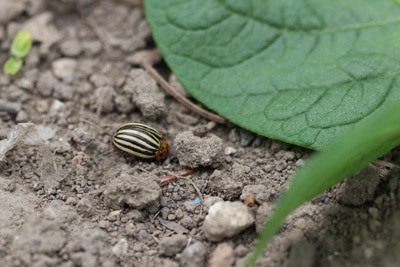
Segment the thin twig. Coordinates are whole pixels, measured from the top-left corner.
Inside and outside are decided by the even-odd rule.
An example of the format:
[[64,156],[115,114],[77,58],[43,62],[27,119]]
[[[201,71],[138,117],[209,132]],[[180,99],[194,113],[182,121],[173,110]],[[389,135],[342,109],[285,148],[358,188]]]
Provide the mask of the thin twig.
[[190,180],[191,179],[185,177],[177,176],[177,178],[186,180],[187,181],[193,186],[199,197],[202,202],[203,200],[203,198],[201,192],[194,182]]
[[162,88],[163,88],[180,103],[192,111],[204,117],[216,122],[221,123],[225,123],[226,121],[225,119],[200,107],[196,105],[189,100],[183,96],[174,88],[160,75],[158,73],[147,61],[142,58],[139,59],[140,64],[147,72],[151,76],[160,84]]

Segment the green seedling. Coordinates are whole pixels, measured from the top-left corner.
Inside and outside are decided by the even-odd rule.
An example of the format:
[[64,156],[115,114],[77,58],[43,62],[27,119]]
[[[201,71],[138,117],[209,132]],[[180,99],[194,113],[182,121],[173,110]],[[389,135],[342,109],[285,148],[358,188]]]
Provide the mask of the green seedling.
[[23,61],[21,58],[11,57],[9,57],[4,66],[4,73],[8,75],[13,75],[17,74],[22,67],[23,65]]
[[11,47],[10,51],[12,55],[6,62],[3,69],[4,73],[10,75],[14,75],[18,73],[22,67],[23,65],[23,59],[29,52],[32,46],[32,41],[30,33],[26,30],[20,30],[14,38]]

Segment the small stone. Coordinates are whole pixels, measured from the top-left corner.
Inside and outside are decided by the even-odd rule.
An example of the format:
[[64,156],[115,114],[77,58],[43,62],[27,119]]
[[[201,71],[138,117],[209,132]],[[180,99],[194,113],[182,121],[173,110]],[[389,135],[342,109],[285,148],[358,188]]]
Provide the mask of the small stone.
[[237,153],[237,149],[236,149],[232,147],[226,147],[224,151],[225,155],[232,155],[236,153]]
[[18,112],[16,117],[16,121],[19,122],[25,122],[29,120],[28,114],[24,111],[22,110]]
[[255,133],[253,133],[241,128],[240,131],[240,145],[243,147],[249,146],[254,140],[257,136]]
[[36,109],[39,113],[44,114],[42,113],[48,112],[49,106],[48,102],[45,100],[38,100],[36,103]]
[[196,243],[190,245],[184,249],[181,255],[180,262],[180,266],[185,267],[205,267],[206,265],[206,259],[207,251],[205,246],[200,242],[196,242]]
[[0,24],[4,25],[8,22],[14,18],[15,18],[23,12],[25,8],[25,3],[22,1],[1,1],[0,16]]
[[128,242],[126,238],[121,238],[111,249],[113,254],[118,257],[122,257],[126,255],[128,251],[129,247],[129,246]]
[[59,82],[53,74],[53,73],[49,71],[44,71],[46,72],[41,73],[37,82],[37,83],[36,87],[39,93],[43,96],[49,96],[52,94],[53,90]]
[[75,59],[69,58],[62,58],[54,61],[52,65],[52,69],[55,76],[61,79],[66,80],[73,80],[74,73],[77,66],[77,62]]
[[218,202],[209,209],[208,214],[205,219],[203,225],[203,231],[207,239],[211,241],[219,241],[227,237],[231,237],[239,233],[254,223],[254,217],[251,212],[247,206],[240,202]]
[[222,139],[214,135],[210,135],[202,138],[192,135],[194,134],[190,131],[186,131],[177,135],[174,142],[174,145],[177,151],[177,155],[179,162],[182,166],[186,166],[192,168],[196,168],[201,166],[205,167],[210,166],[215,168],[222,164],[224,160],[224,152],[223,143]]
[[182,251],[187,244],[187,239],[186,235],[178,234],[173,236],[167,237],[160,241],[159,246],[158,245],[160,255],[165,256],[173,256]]
[[68,206],[69,205],[73,206],[77,204],[77,199],[74,197],[68,197],[65,202]]
[[301,167],[305,165],[305,163],[306,163],[304,159],[298,159],[295,163],[295,164],[297,167]]
[[71,39],[73,40],[64,41],[66,42],[61,43],[60,47],[61,51],[62,54],[68,57],[75,57],[79,55],[82,51],[82,49],[81,45],[79,41],[75,39]]
[[181,219],[181,221],[180,222],[182,226],[188,229],[192,229],[195,225],[193,220],[190,216],[186,215]]
[[54,88],[54,94],[53,92],[54,97],[55,97],[62,100],[72,100],[74,95],[74,87],[64,83],[58,83]]
[[209,261],[208,264],[209,267],[230,267],[234,265],[235,259],[233,248],[229,245],[224,243],[223,244],[219,244],[212,253]]
[[111,86],[113,85],[113,81],[110,78],[103,74],[93,73],[90,77],[89,79],[92,84],[94,84],[95,87],[102,87]]
[[83,41],[81,45],[81,46],[85,53],[92,56],[98,54],[102,49],[102,45],[100,41]]
[[102,229],[107,229],[109,227],[110,223],[108,221],[104,220],[100,220],[98,224],[98,226]]
[[221,202],[223,202],[223,199],[219,197],[215,196],[209,196],[204,199],[203,203],[206,209],[208,209],[216,203]]

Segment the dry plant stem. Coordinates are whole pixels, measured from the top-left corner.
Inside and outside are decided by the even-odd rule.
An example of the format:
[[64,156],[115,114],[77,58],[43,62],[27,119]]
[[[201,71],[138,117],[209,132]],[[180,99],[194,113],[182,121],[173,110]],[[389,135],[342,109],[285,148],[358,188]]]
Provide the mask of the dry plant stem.
[[167,175],[161,178],[160,182],[160,186],[166,185],[166,184],[170,182],[175,181],[178,179],[183,179],[189,182],[194,188],[198,195],[202,202],[203,200],[201,192],[194,182],[187,178],[188,177],[183,177],[194,173],[198,170],[196,169],[187,169],[171,174]]
[[221,123],[225,123],[226,121],[225,119],[202,108],[196,105],[183,96],[179,94],[177,90],[170,85],[166,80],[164,80],[152,66],[142,58],[139,59],[140,65],[146,70],[148,74],[152,76],[161,86],[163,88],[171,95],[180,103],[185,106],[192,111],[204,117],[216,122]]
[[175,181],[180,177],[187,176],[196,172],[198,170],[196,169],[186,169],[167,175],[163,176],[160,181],[160,186],[163,186],[171,182]]
[[79,120],[88,124],[92,126],[97,130],[102,133],[104,132],[104,128],[103,130],[101,127],[94,123],[89,120],[81,118]]

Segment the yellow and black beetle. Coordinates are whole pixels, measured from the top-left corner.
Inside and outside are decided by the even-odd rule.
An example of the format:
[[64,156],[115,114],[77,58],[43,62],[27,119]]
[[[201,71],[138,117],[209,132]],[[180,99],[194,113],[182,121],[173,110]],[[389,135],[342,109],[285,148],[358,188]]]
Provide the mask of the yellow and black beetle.
[[127,154],[143,159],[154,159],[160,162],[165,160],[168,154],[168,145],[167,141],[160,132],[153,128],[145,124],[138,122],[132,122],[121,125],[112,136],[112,142],[114,146],[119,150]]

